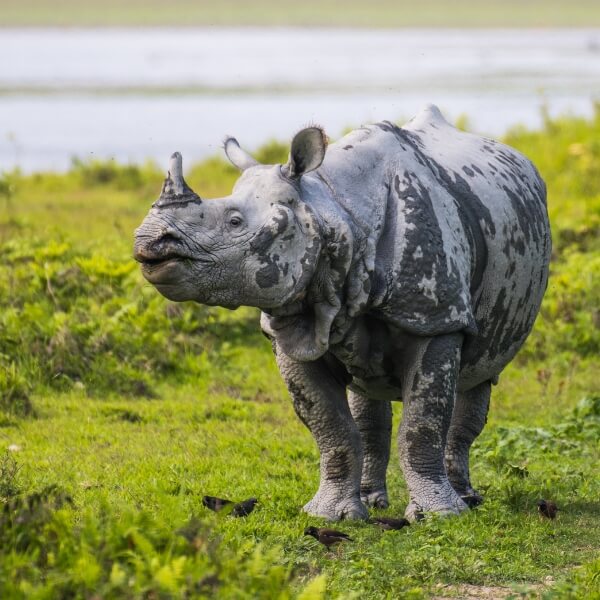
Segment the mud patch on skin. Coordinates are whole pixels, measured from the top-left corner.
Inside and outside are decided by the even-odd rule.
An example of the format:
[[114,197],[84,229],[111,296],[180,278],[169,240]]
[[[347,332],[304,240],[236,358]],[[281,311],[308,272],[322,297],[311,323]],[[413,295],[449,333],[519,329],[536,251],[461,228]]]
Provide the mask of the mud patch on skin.
[[250,243],[250,248],[252,252],[260,255],[264,255],[276,238],[284,232],[288,226],[288,218],[287,213],[284,209],[280,209],[277,216],[274,216],[268,224],[263,227]]
[[441,333],[445,327],[448,331],[473,326],[473,318],[463,298],[463,286],[456,263],[448,258],[449,249],[444,246],[442,233],[429,191],[419,180],[415,173],[406,171],[401,178],[397,175],[394,180],[394,191],[407,216],[407,225],[405,231],[405,245],[401,264],[394,273],[395,289],[394,306],[389,309],[394,317],[401,318],[407,323],[402,323],[410,332],[430,336],[432,332]]
[[309,412],[314,407],[314,403],[309,397],[304,394],[302,387],[292,380],[287,381],[287,386],[295,404],[305,407]]
[[314,402],[303,393],[303,389],[295,381],[291,380],[286,380],[287,387],[292,398],[294,409],[298,417],[305,426],[310,430],[309,420],[308,416],[314,407]]
[[347,450],[339,448],[336,448],[322,457],[326,459],[327,463],[327,474],[326,479],[330,482],[334,482],[338,481],[343,482],[347,481],[348,477],[352,470],[352,466],[354,461],[351,453]]
[[442,433],[441,430],[429,425],[419,425],[418,427],[406,431],[405,437],[406,449],[406,460],[414,472],[419,474],[420,478],[430,481],[438,486],[446,480],[446,475],[444,469],[434,468],[429,457],[424,457],[422,451],[424,447],[432,448],[436,448],[440,445],[439,441]]
[[275,259],[270,256],[266,256],[265,259],[268,263],[258,271],[255,276],[256,281],[259,286],[264,289],[267,288],[272,287],[279,282],[279,267]]
[[415,491],[411,487],[411,481],[431,481],[436,489],[440,489],[448,483],[444,463],[444,455],[447,432],[449,428],[453,409],[458,366],[460,361],[460,347],[463,336],[453,335],[433,339],[428,343],[420,359],[416,358],[416,369],[406,394],[403,420],[401,425],[399,442],[407,481],[411,490],[411,499],[416,500],[412,495]]

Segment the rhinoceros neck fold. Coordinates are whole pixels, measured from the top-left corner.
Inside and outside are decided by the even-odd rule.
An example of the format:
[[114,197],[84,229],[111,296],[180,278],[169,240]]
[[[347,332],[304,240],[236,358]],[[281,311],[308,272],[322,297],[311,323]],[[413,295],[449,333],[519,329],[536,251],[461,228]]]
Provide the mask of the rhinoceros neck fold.
[[330,192],[334,208],[332,212],[335,216],[335,226],[329,228],[332,239],[330,245],[338,246],[341,240],[343,245],[346,240],[351,240],[347,269],[344,275],[344,298],[343,303],[345,310],[350,317],[354,317],[366,308],[370,294],[372,278],[374,274],[377,244],[384,227],[386,198],[381,198],[381,202],[374,202],[369,215],[371,222],[366,221],[359,207],[364,201],[365,195],[361,188],[339,190],[335,183],[328,175],[325,169],[320,169],[317,175]]
[[[353,317],[367,307],[372,273],[367,267],[374,262],[374,250],[369,243],[365,232],[336,196],[334,189],[328,186],[328,201],[315,205],[310,202],[310,196],[303,206],[319,224],[322,247],[314,273],[303,287],[303,292],[284,305],[264,312],[260,324],[266,333],[276,339],[279,348],[293,359],[303,361],[315,360],[328,351],[333,334],[338,337],[349,317]],[[320,182],[326,185],[318,174]]]

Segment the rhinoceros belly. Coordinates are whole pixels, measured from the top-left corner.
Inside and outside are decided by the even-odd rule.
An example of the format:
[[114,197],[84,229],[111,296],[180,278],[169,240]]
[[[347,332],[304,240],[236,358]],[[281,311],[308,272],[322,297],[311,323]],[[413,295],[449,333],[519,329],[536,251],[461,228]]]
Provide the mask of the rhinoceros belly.
[[393,401],[401,399],[401,382],[398,358],[398,345],[400,340],[395,338],[388,325],[379,319],[365,315],[353,320],[342,339],[330,347],[330,352],[343,366],[346,373],[349,388],[372,399]]

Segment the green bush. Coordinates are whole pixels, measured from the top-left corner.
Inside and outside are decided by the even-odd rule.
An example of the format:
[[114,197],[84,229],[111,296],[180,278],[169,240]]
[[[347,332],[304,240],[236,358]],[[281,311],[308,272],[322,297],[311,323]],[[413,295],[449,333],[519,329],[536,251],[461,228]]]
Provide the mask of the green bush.
[[[69,494],[55,486],[48,486],[41,491],[11,498],[2,506],[0,514],[0,597],[16,599],[51,598],[187,598],[290,598],[291,569],[282,565],[281,551],[275,548],[265,549],[249,541],[236,552],[223,546],[204,524],[193,515],[188,522],[171,528],[158,521],[147,511],[117,513],[106,503],[99,515],[79,514]],[[316,599],[322,596],[314,594],[310,597]]]
[[568,249],[564,251],[560,261],[553,263],[548,287],[535,328],[527,344],[520,355],[520,359],[533,358],[543,360],[554,354],[567,353],[573,356],[596,356],[600,354],[600,251],[594,253]]
[[141,168],[135,165],[127,165],[123,166],[110,160],[103,161],[99,160],[85,161],[75,158],[72,162],[72,173],[76,175],[81,183],[84,187],[104,186],[113,186],[118,189],[122,189],[129,190],[141,188],[144,179],[144,175]]
[[76,384],[95,394],[111,391],[149,396],[156,380],[166,375],[195,373],[198,368],[192,358],[202,353],[210,337],[206,325],[210,309],[196,304],[170,305],[142,280],[132,259],[111,260],[99,252],[78,252],[65,242],[26,241],[21,239],[0,245],[0,304],[4,307],[0,317],[0,356],[11,357],[0,364],[0,391],[3,405],[24,402],[32,385],[43,384],[59,389],[68,389]]
[[520,150],[534,162],[547,184],[549,213],[553,233],[554,259],[560,261],[564,251],[570,246],[583,251],[600,251],[600,141],[600,104],[596,104],[593,118],[560,117],[555,119],[545,116],[545,126],[540,131],[532,131],[519,127],[508,133],[504,141]]

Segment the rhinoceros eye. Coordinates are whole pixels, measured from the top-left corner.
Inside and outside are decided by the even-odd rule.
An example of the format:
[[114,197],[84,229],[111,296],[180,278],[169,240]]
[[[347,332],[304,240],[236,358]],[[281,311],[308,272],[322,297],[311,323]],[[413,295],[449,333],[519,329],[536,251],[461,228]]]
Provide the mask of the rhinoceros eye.
[[242,220],[240,217],[236,216],[232,216],[229,220],[229,224],[234,227],[238,227],[242,224]]

